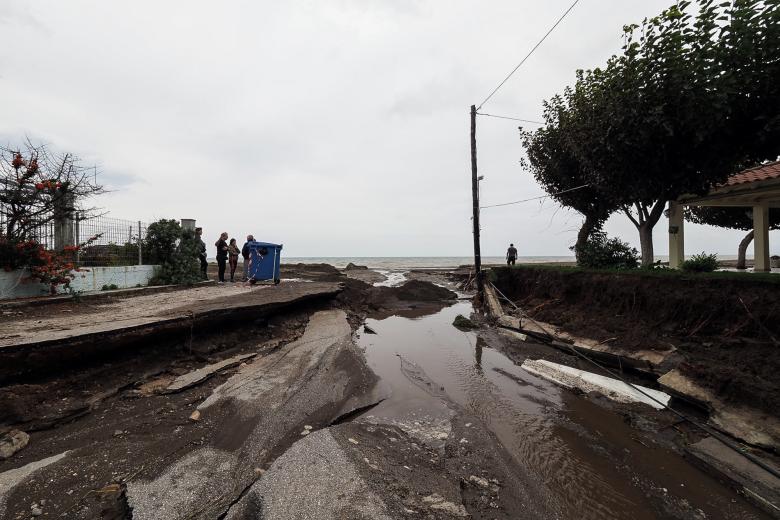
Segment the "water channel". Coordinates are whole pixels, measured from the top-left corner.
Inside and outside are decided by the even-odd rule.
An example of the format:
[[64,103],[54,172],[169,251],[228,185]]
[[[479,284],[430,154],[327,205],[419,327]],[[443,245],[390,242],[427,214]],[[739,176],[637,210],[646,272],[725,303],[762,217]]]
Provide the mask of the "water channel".
[[449,421],[459,408],[480,418],[497,437],[518,464],[540,481],[561,507],[565,518],[636,520],[658,518],[666,506],[674,515],[692,518],[769,518],[737,494],[669,449],[636,441],[636,432],[617,414],[591,401],[529,374],[473,332],[464,332],[451,325],[458,313],[469,317],[473,310],[470,302],[462,301],[433,314],[414,317],[393,316],[382,319],[368,319],[367,323],[377,334],[361,334],[358,340],[372,368],[392,389],[391,397],[366,413],[363,419],[397,424],[411,434],[436,445],[445,443],[449,432]]

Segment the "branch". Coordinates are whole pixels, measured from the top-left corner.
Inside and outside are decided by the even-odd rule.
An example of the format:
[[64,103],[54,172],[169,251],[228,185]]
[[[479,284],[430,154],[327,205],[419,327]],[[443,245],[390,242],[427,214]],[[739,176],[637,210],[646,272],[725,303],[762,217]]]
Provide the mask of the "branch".
[[622,209],[626,215],[637,228],[641,227],[640,226],[640,223],[635,219],[628,208],[628,206],[624,206]]

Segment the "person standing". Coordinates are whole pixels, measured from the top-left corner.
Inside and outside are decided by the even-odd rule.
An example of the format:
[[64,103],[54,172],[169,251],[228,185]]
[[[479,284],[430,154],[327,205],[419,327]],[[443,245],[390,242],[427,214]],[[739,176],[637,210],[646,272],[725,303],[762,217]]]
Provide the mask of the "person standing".
[[223,232],[215,243],[217,251],[216,257],[218,265],[218,283],[225,283],[225,275],[228,252],[228,245],[227,241],[228,237],[228,232]]
[[203,280],[208,280],[207,269],[208,269],[207,254],[206,244],[202,239],[202,234],[203,230],[200,226],[195,229],[195,233],[198,244],[198,256],[200,263],[201,276]]
[[254,237],[250,234],[251,235],[247,235],[246,240],[242,247],[241,252],[243,259],[243,281],[245,282],[249,279],[249,275],[250,255],[249,243],[254,241]]
[[230,271],[230,282],[235,282],[234,278],[235,272],[237,268],[238,257],[241,252],[237,246],[236,239],[232,237],[228,246],[228,255]]
[[514,245],[510,243],[510,245],[507,251],[506,256],[507,265],[514,265],[518,255],[518,252]]

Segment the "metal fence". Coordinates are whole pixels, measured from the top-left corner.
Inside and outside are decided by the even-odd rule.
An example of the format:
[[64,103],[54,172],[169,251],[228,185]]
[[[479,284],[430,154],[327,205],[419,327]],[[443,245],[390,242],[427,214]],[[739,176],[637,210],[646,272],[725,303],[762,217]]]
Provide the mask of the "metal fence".
[[[87,217],[77,212],[72,219],[56,221],[46,216],[38,217],[38,223],[27,224],[26,236],[49,250],[58,250],[67,245],[83,244],[93,237],[98,237],[77,254],[76,263],[81,266],[111,266],[142,265],[150,260],[144,251],[143,244],[146,238],[148,225],[144,222],[119,219],[105,216]],[[5,230],[8,223],[8,215],[0,205],[0,230]]]
[[77,256],[77,263],[82,266],[109,266],[142,265],[145,260],[143,245],[147,232],[148,225],[140,221],[132,221],[102,216],[86,218],[77,215],[72,224],[74,240],[78,244],[82,244],[94,237],[98,237],[83,249]]

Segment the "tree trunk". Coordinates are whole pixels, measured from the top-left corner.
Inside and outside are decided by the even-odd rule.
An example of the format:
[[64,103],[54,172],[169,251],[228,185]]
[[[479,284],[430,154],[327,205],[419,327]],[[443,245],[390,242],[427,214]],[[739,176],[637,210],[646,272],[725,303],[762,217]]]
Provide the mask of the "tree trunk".
[[575,255],[579,263],[579,253],[586,243],[593,231],[597,230],[599,226],[599,220],[591,215],[586,215],[582,225],[578,233],[576,242],[574,248]]
[[653,235],[652,237],[653,228],[653,224],[645,220],[638,228],[640,237],[641,257],[641,265],[644,267],[651,266],[654,262]]
[[747,248],[752,241],[754,237],[754,232],[752,229],[742,240],[739,245],[738,250],[738,256],[736,268],[742,270],[746,269],[746,252]]

